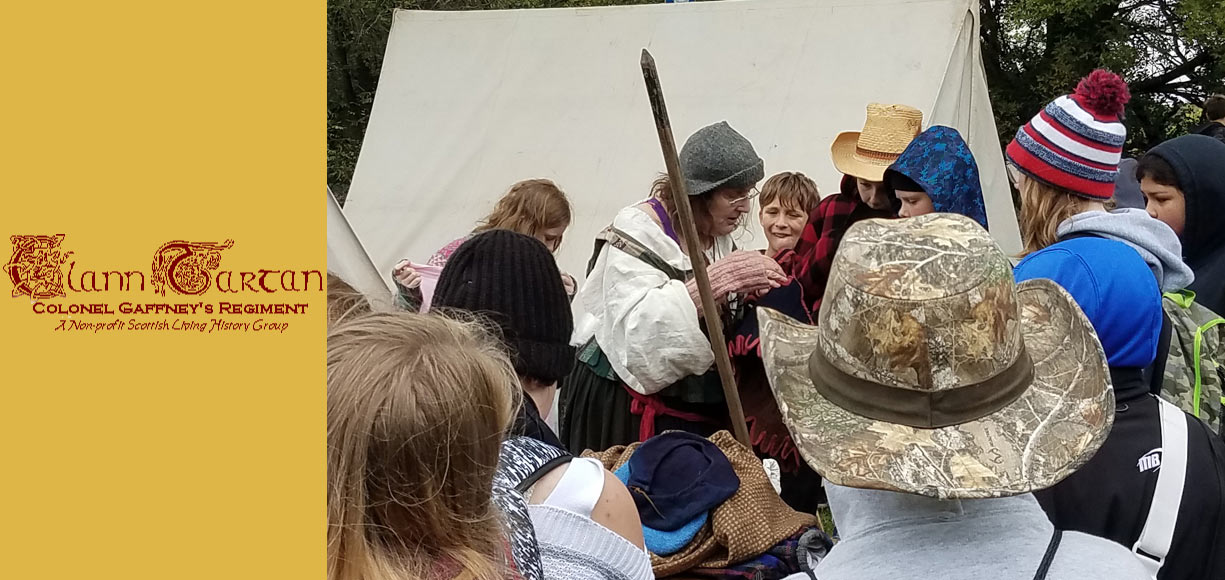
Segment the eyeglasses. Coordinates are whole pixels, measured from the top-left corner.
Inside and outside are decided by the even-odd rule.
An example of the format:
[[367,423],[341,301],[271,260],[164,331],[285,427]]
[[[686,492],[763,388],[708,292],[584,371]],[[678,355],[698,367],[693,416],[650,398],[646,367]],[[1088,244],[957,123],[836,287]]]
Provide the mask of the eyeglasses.
[[751,201],[760,195],[760,190],[755,187],[750,188],[749,192],[745,195],[741,197],[730,200],[729,203],[732,205],[738,205],[742,203]]

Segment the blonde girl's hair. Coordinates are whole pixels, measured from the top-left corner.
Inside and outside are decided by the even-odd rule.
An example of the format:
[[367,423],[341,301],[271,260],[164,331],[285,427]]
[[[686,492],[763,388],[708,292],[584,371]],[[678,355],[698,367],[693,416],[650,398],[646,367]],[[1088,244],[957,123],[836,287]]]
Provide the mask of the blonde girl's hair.
[[338,276],[329,271],[327,277],[327,319],[329,328],[340,320],[372,312],[372,308],[366,297]]
[[817,206],[820,200],[819,192],[815,182],[802,173],[798,172],[782,172],[769,178],[761,187],[760,206],[764,208],[772,203],[777,199],[782,207],[791,207],[808,214]]
[[[1090,201],[1065,190],[1045,183],[1033,178],[1023,180],[1020,190],[1021,203],[1019,223],[1023,246],[1022,257],[1058,242],[1057,229],[1060,223],[1082,211],[1084,205]],[[1113,200],[1104,202],[1107,209],[1113,209],[1115,205]]]
[[378,312],[340,322],[327,336],[327,567],[329,580],[380,580],[439,577],[478,580],[502,580],[509,569],[506,535],[490,496],[501,440],[509,429],[521,396],[513,366],[497,341],[476,324],[435,316],[396,312]]
[[541,231],[561,227],[566,227],[571,223],[572,209],[567,197],[552,181],[544,179],[531,179],[515,183],[497,203],[489,215],[480,221],[474,231],[476,233],[494,229],[504,229],[531,236],[537,236]]

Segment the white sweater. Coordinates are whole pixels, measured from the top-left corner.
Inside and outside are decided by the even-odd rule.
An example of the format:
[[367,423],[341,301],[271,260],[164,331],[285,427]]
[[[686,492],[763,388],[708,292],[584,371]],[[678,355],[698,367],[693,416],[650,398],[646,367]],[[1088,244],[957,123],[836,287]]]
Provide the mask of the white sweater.
[[[653,394],[688,376],[705,374],[714,364],[710,343],[701,330],[696,308],[685,285],[637,258],[606,244],[601,251],[591,272],[576,299],[575,331],[572,343],[579,347],[594,336],[617,375],[631,388],[643,394]],[[683,271],[691,270],[691,262],[679,247],[647,213],[635,205],[622,209],[615,217],[612,225],[653,251],[669,264]],[[708,256],[713,261],[733,252],[731,236],[717,238]]]
[[539,544],[544,575],[549,580],[653,580],[654,576],[648,554],[621,536],[589,518],[562,508],[546,505],[529,505],[528,509]]

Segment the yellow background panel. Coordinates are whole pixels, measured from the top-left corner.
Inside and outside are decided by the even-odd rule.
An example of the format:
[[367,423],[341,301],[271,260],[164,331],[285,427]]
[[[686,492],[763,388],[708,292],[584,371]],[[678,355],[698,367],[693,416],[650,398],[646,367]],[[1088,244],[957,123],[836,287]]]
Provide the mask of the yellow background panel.
[[165,241],[235,242],[221,253],[219,271],[326,270],[323,189],[325,174],[325,4],[321,2],[99,3],[23,3],[6,4],[0,30],[4,75],[0,97],[4,207],[0,214],[0,257],[9,262],[12,235],[64,235],[65,273],[74,261],[73,285],[83,270],[143,271],[145,291],[72,292],[45,304],[195,303],[308,304],[306,314],[70,315],[76,321],[170,321],[289,322],[284,332],[139,330],[54,331],[64,315],[34,313],[30,297],[13,297],[7,271],[0,285],[2,389],[0,400],[0,486],[5,502],[0,548],[5,578],[304,578],[324,576],[325,474],[324,363],[324,296],[313,277],[310,292],[219,292],[215,287],[198,297],[156,294],[150,282],[154,254]]

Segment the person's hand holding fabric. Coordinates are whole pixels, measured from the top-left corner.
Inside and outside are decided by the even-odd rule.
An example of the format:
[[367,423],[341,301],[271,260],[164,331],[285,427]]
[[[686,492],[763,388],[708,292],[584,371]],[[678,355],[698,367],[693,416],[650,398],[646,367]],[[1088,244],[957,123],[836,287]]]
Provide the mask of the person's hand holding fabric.
[[[714,263],[707,270],[713,297],[718,304],[726,301],[728,295],[733,293],[746,295],[763,292],[780,286],[787,281],[787,276],[775,260],[757,252],[747,251],[737,251]],[[704,313],[695,278],[685,283],[691,298],[697,307],[700,316]]]
[[418,287],[421,283],[421,276],[415,269],[411,267],[411,263],[408,259],[403,259],[396,264],[393,270],[393,276],[399,284],[409,289]]

